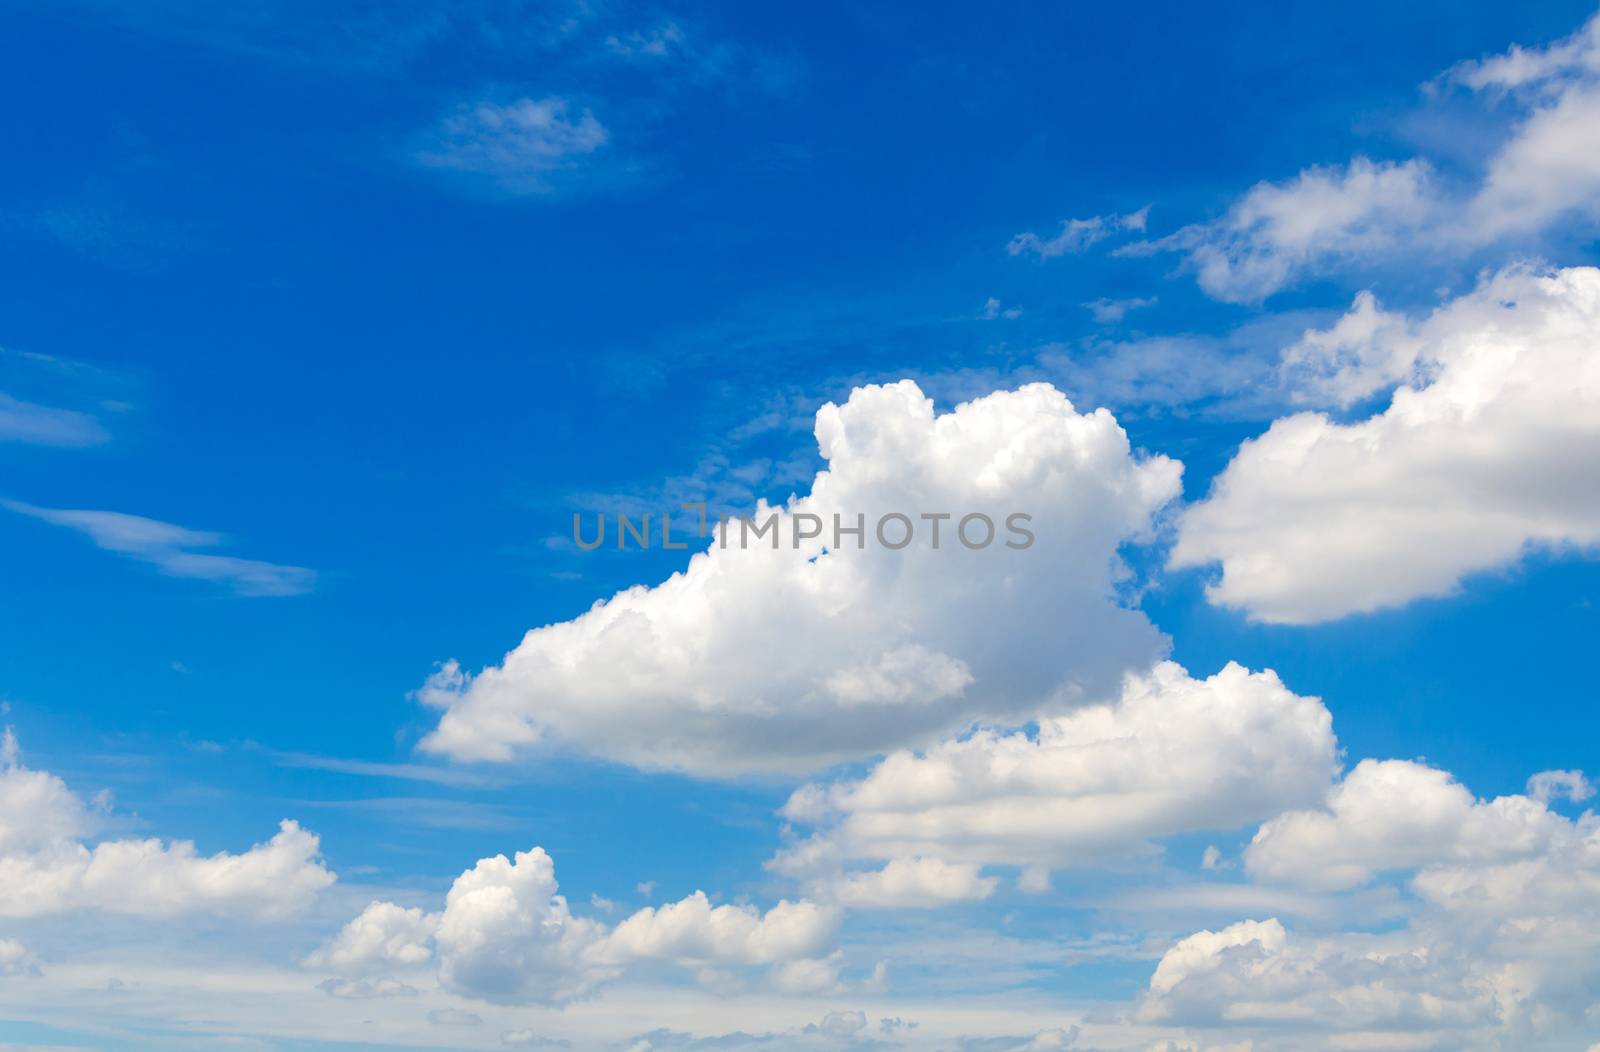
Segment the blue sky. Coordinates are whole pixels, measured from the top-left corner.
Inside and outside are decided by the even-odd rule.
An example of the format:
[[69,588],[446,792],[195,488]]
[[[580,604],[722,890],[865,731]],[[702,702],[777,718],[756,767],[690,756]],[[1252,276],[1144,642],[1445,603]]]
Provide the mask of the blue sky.
[[[18,1047],[415,1047],[1044,1049],[1583,1048],[1600,1041],[1600,835],[1590,814],[1600,528],[1599,34],[1592,4],[972,7],[279,4],[243,9],[73,2],[4,4],[6,269],[0,297],[0,689],[12,734],[0,776],[0,1038]],[[796,555],[575,550],[571,517],[674,512],[683,500],[749,514],[760,500],[795,511],[1031,511],[1043,525],[1036,550]]]

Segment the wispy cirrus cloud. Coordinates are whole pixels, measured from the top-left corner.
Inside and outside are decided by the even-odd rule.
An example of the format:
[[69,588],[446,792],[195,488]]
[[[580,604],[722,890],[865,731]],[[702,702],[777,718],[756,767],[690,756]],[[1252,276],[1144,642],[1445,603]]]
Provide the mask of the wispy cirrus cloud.
[[296,752],[273,753],[273,760],[278,766],[314,770],[365,777],[425,782],[456,787],[480,787],[495,784],[489,777],[475,772],[449,767],[436,767],[422,764],[369,761]]
[[111,511],[44,508],[12,500],[0,500],[0,507],[79,532],[102,549],[125,555],[153,566],[167,576],[205,580],[224,586],[241,596],[289,596],[310,592],[316,579],[315,572],[307,568],[214,554],[193,549],[216,547],[224,540],[220,534],[194,530],[153,519]]
[[1083,219],[1070,219],[1063,222],[1060,231],[1050,238],[1031,231],[1015,235],[1008,244],[1007,251],[1012,256],[1031,254],[1042,260],[1080,252],[1117,233],[1126,231],[1141,232],[1146,228],[1149,209],[1148,205],[1134,212],[1120,215],[1098,215]]
[[109,440],[110,435],[97,418],[90,414],[74,410],[49,406],[23,400],[0,391],[0,441],[17,441],[32,444],[62,447],[82,447],[100,444]]

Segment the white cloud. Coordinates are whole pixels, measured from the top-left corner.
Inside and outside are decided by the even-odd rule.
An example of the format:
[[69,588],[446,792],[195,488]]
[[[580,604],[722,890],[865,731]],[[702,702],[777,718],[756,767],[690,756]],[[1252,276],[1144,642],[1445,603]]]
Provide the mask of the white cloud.
[[500,1035],[500,1042],[503,1046],[534,1048],[565,1047],[567,1043],[549,1038],[532,1029],[504,1030]]
[[0,775],[0,903],[0,916],[23,917],[83,910],[162,917],[194,913],[225,914],[264,919],[280,917],[302,908],[336,879],[320,861],[318,838],[287,819],[273,838],[240,854],[200,855],[188,841],[104,840],[91,847],[81,841],[94,825],[89,808],[55,775],[22,767],[8,729]]
[[191,530],[165,522],[117,512],[44,508],[9,500],[0,500],[0,507],[76,531],[88,537],[96,546],[150,564],[167,576],[205,580],[226,586],[240,596],[285,596],[302,594],[312,589],[316,574],[305,568],[198,552],[192,549],[214,547],[224,540],[219,534]]
[[1310,329],[1281,353],[1279,365],[1280,380],[1292,401],[1305,404],[1346,408],[1412,377],[1423,346],[1406,317],[1386,312],[1369,290],[1358,293],[1349,311],[1327,330]]
[[1519,794],[1480,802],[1447,772],[1409,761],[1363,760],[1330,792],[1325,809],[1287,812],[1263,825],[1245,853],[1246,867],[1256,878],[1328,889],[1352,888],[1364,884],[1380,872],[1446,862],[1484,862],[1530,856],[1542,852],[1570,828],[1570,823],[1537,800]]
[[[1118,602],[1120,544],[1148,536],[1152,516],[1176,494],[1181,466],[1163,457],[1138,458],[1109,412],[1080,413],[1048,384],[991,394],[938,416],[919,388],[908,382],[858,388],[844,406],[826,405],[817,413],[816,436],[827,465],[810,490],[781,509],[757,508],[755,521],[778,515],[778,551],[732,527],[730,543],[693,556],[686,571],[653,588],[632,587],[574,620],[533,630],[501,664],[470,678],[450,663],[419,692],[422,701],[445,711],[422,747],[460,759],[510,759],[518,747],[546,741],[636,765],[718,775],[755,771],[800,771],[927,740],[981,718],[1004,719],[1066,708],[1112,693],[1126,669],[1148,667],[1163,643],[1145,617]],[[988,514],[997,534],[989,547],[970,551],[955,536],[962,516]],[[914,542],[892,551],[870,534],[883,521],[891,544],[901,535],[891,512],[911,518]],[[1007,531],[1007,519],[1018,512],[1031,515],[1032,546]],[[832,537],[832,524],[853,527],[859,515],[868,533],[862,541]],[[797,527],[816,523],[824,536],[796,542]],[[979,519],[967,531],[973,545],[986,539]]]
[[830,950],[839,924],[838,912],[807,901],[780,902],[763,915],[752,907],[731,905],[713,906],[701,891],[678,902],[640,910],[616,926],[606,939],[599,957],[618,964],[650,959],[669,960],[687,964],[734,965],[762,965],[822,957]]
[[0,977],[37,974],[39,968],[24,945],[14,939],[0,938]]
[[1392,250],[1432,221],[1435,207],[1431,170],[1424,161],[1375,162],[1359,157],[1342,167],[1313,167],[1284,183],[1259,182],[1215,221],[1186,227],[1169,237],[1124,248],[1126,255],[1181,250],[1204,291],[1227,302],[1255,302],[1276,291],[1303,273],[1316,273],[1351,260]]
[[1095,321],[1104,324],[1114,324],[1120,322],[1130,311],[1149,307],[1155,305],[1157,301],[1155,297],[1134,297],[1122,299],[1101,298],[1081,304],[1092,313]]
[[1070,219],[1063,222],[1061,229],[1055,236],[1045,238],[1034,232],[1021,233],[1013,237],[1006,248],[1011,256],[1030,254],[1041,260],[1081,252],[1116,233],[1128,231],[1142,231],[1147,227],[1148,206],[1135,212],[1119,215],[1094,216],[1086,219]]
[[935,907],[958,902],[984,899],[990,896],[999,884],[999,878],[979,876],[979,865],[970,863],[949,863],[936,858],[898,858],[890,860],[881,870],[841,874],[828,892],[835,902],[854,908],[893,907]]
[[1564,800],[1574,803],[1580,803],[1594,797],[1596,789],[1582,771],[1570,770],[1551,770],[1537,773],[1529,778],[1526,794],[1539,802],[1547,804],[1556,800]]
[[453,882],[435,931],[441,985],[447,990],[490,1001],[558,1003],[582,996],[615,972],[591,962],[604,928],[596,922],[573,916],[557,890],[552,860],[541,848],[506,858],[503,854],[483,859]]
[[1425,158],[1375,162],[1358,156],[1345,165],[1309,167],[1290,180],[1257,183],[1215,220],[1190,225],[1166,237],[1123,247],[1121,254],[1179,251],[1205,291],[1220,300],[1253,304],[1303,279],[1378,260],[1451,254],[1519,238],[1525,248],[1537,243],[1529,240],[1566,222],[1600,220],[1600,153],[1592,148],[1592,130],[1600,121],[1600,20],[1597,16],[1571,37],[1539,50],[1517,48],[1492,59],[1459,65],[1440,80],[1512,100],[1517,116],[1510,129],[1466,187],[1445,185]]
[[389,902],[373,902],[343,929],[332,942],[309,955],[305,961],[307,966],[356,973],[415,965],[428,960],[432,955],[431,942],[440,920],[439,914],[425,914],[421,909],[406,909]]
[[1467,977],[1468,963],[1455,957],[1430,956],[1428,950],[1403,937],[1302,937],[1290,934],[1277,920],[1239,922],[1217,932],[1203,931],[1178,942],[1159,962],[1139,1014],[1146,1020],[1184,1024],[1244,1026],[1270,1024],[1302,1030],[1366,1031],[1379,1040],[1389,1030],[1411,1031],[1421,1043],[1393,1045],[1374,1039],[1365,1045],[1304,1043],[1288,1047],[1459,1048],[1459,1029],[1483,1027],[1493,1021],[1492,989]]
[[648,31],[633,31],[623,34],[614,34],[606,38],[606,48],[613,53],[624,58],[666,58],[685,40],[685,34],[678,24],[668,21]]
[[81,447],[102,444],[110,438],[109,434],[96,418],[86,413],[28,402],[0,392],[0,441],[17,441],[41,445],[64,447]]
[[1309,623],[1451,593],[1466,574],[1510,565],[1531,548],[1592,547],[1600,538],[1600,399],[1600,269],[1572,268],[1544,274],[1514,267],[1495,276],[1414,326],[1393,318],[1376,319],[1373,302],[1361,298],[1347,321],[1321,336],[1326,386],[1337,391],[1371,389],[1371,373],[1409,375],[1385,410],[1363,421],[1343,425],[1318,412],[1278,419],[1264,435],[1244,443],[1202,502],[1185,511],[1169,564],[1176,568],[1221,562],[1222,576],[1206,590],[1212,603],[1242,609],[1257,621]]
[[482,859],[453,882],[440,913],[405,908],[389,902],[372,902],[328,943],[305,958],[304,966],[349,975],[414,969],[435,958],[441,987],[458,995],[504,1004],[563,1004],[583,997],[642,962],[665,961],[719,975],[723,969],[768,968],[777,987],[817,989],[816,976],[827,974],[830,989],[838,980],[831,954],[840,919],[839,910],[806,901],[781,901],[764,913],[748,905],[714,905],[699,891],[678,902],[639,910],[610,930],[599,921],[574,915],[558,888],[550,855],[538,847],[509,859],[502,855]]
[[1580,211],[1592,218],[1600,209],[1600,158],[1592,147],[1592,130],[1600,121],[1600,15],[1573,34],[1542,49],[1513,47],[1503,55],[1458,66],[1447,78],[1479,91],[1508,92],[1525,102],[1528,114],[1491,159],[1482,183],[1468,206],[1468,223],[1478,236],[1490,238],[1510,232],[1540,229],[1567,214]]
[[[1164,663],[1147,676],[1129,676],[1119,701],[1040,721],[1037,735],[981,730],[968,738],[943,743],[922,754],[895,752],[861,780],[809,785],[793,793],[784,810],[789,819],[821,830],[778,856],[772,868],[803,879],[828,879],[840,859],[935,859],[963,865],[1082,866],[1152,852],[1151,840],[1188,831],[1235,828],[1276,814],[1285,807],[1321,801],[1336,771],[1336,747],[1329,713],[1317,699],[1295,696],[1270,672],[1252,673],[1232,663],[1207,680],[1193,680],[1176,664]],[[879,887],[885,877],[860,877],[868,889]],[[950,878],[974,871],[945,871]]]
[[1485,59],[1459,63],[1446,76],[1476,90],[1525,89],[1572,77],[1600,73],[1600,18],[1592,18],[1586,25],[1570,36],[1545,47],[1529,49],[1513,44],[1505,53]]
[[574,113],[571,104],[560,97],[538,99],[524,98],[503,105],[484,100],[444,120],[432,143],[418,155],[423,165],[488,176],[506,190],[517,193],[539,193],[552,191],[554,174],[574,167],[581,159],[604,147],[609,137],[606,128],[586,109]]
[[993,320],[1002,319],[1013,320],[1021,316],[1022,312],[1021,308],[1015,307],[1004,307],[999,299],[995,297],[989,297],[985,303],[983,311],[980,315],[980,320]]
[[1600,84],[1592,83],[1567,87],[1553,103],[1535,109],[1491,162],[1482,187],[1469,204],[1467,220],[1483,238],[1541,229],[1573,212],[1592,218],[1600,208],[1600,160],[1592,146],[1592,130],[1600,121]]
[[[1264,825],[1245,856],[1252,877],[1330,888],[1354,887],[1392,870],[1407,883],[1417,902],[1408,924],[1393,931],[1294,933],[1276,920],[1246,921],[1178,941],[1160,961],[1138,1014],[1147,1021],[1217,1028],[1225,1034],[1248,1034],[1261,1025],[1278,1029],[1284,1048],[1557,1049],[1594,1033],[1594,991],[1600,984],[1600,818],[1591,813],[1574,820],[1551,813],[1542,801],[1523,795],[1480,801],[1445,772],[1411,762],[1366,760],[1333,791],[1324,810],[1289,813]],[[1579,780],[1563,777],[1547,780],[1569,788]]]
[[1289,407],[1292,393],[1279,376],[1284,348],[1301,338],[1308,326],[1326,320],[1325,312],[1284,312],[1255,317],[1221,335],[1153,335],[1111,340],[1091,338],[1077,345],[1049,344],[1037,351],[1036,360],[1040,373],[1084,405],[1100,405],[1141,414],[1175,408],[1180,413],[1267,420]]
[[318,984],[318,988],[333,997],[345,1000],[365,1000],[398,997],[416,997],[419,992],[416,988],[392,978],[359,979],[332,978]]

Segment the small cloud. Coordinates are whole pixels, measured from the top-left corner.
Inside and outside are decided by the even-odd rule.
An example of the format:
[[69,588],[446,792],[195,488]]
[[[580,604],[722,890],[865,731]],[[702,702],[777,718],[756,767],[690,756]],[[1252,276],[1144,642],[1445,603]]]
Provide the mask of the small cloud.
[[979,316],[981,320],[1014,319],[1021,316],[1023,309],[1016,307],[1005,308],[999,299],[990,296],[985,303],[983,311]]
[[1104,324],[1114,324],[1121,321],[1129,311],[1154,306],[1158,300],[1154,297],[1144,298],[1110,299],[1102,298],[1081,304],[1091,312],[1096,322]]
[[612,900],[603,897],[597,894],[591,894],[591,904],[594,908],[607,913],[613,912],[616,907],[616,903]]
[[574,168],[581,159],[605,146],[609,133],[588,109],[574,112],[566,98],[548,97],[540,99],[522,98],[505,106],[484,100],[446,119],[436,131],[433,143],[418,154],[419,161],[426,166],[487,176],[509,192],[523,194],[547,193],[553,191],[552,175]]
[[12,939],[0,939],[0,976],[39,975],[39,969],[32,956],[24,945]]
[[665,58],[684,41],[685,34],[678,24],[669,21],[647,32],[630,32],[626,34],[609,36],[605,42],[608,50],[617,55],[627,58]]
[[1559,800],[1575,803],[1581,803],[1593,797],[1596,791],[1594,786],[1580,770],[1551,770],[1537,773],[1530,778],[1527,784],[1528,795],[1534,799],[1546,804]]
[[483,1021],[476,1013],[450,1008],[430,1010],[426,1016],[431,1024],[442,1026],[463,1027],[473,1027],[481,1025]]
[[655,880],[639,882],[636,886],[637,893],[647,899],[652,898],[657,884]]
[[1220,871],[1234,868],[1234,863],[1224,858],[1220,850],[1214,845],[1210,845],[1204,851],[1201,862],[1201,868],[1208,871]]
[[503,1031],[500,1036],[500,1044],[511,1047],[534,1048],[565,1048],[570,1047],[570,1043],[564,1040],[553,1039],[545,1037],[530,1029]]

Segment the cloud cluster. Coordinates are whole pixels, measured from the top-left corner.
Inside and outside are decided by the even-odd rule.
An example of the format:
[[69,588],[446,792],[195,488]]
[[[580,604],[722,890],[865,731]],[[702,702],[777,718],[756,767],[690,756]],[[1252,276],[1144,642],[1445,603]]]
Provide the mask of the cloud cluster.
[[[1181,466],[1165,457],[1139,457],[1109,412],[1080,413],[1059,391],[1042,384],[991,394],[939,415],[915,383],[858,387],[844,405],[827,404],[816,415],[816,438],[829,467],[816,476],[809,495],[755,511],[754,522],[777,516],[776,544],[754,540],[737,524],[663,584],[621,592],[572,621],[535,629],[497,666],[470,677],[450,663],[419,692],[422,701],[445,711],[422,747],[459,759],[508,760],[517,747],[547,741],[635,765],[717,775],[757,771],[805,772],[843,760],[928,741],[979,719],[1014,720],[1111,695],[1125,671],[1150,667],[1163,642],[1146,617],[1119,602],[1120,544],[1148,536],[1153,516],[1177,494]],[[970,549],[958,538],[961,518],[982,513],[1000,528],[1016,513],[1030,514],[1031,546]],[[917,532],[914,544],[894,551],[874,537],[831,536],[834,524],[881,523],[891,514],[905,515]],[[798,539],[815,520],[824,535]]]
[[1175,568],[1221,562],[1222,576],[1207,589],[1211,600],[1267,622],[1310,623],[1451,593],[1465,575],[1511,564],[1531,548],[1592,548],[1600,539],[1600,269],[1584,267],[1545,273],[1522,268],[1504,270],[1417,324],[1384,313],[1366,296],[1334,329],[1310,336],[1291,364],[1314,372],[1328,389],[1359,392],[1402,380],[1385,410],[1349,425],[1320,412],[1280,418],[1264,435],[1244,443],[1202,502],[1185,511],[1170,562]]
[[[1153,841],[1183,832],[1240,828],[1293,806],[1320,803],[1338,768],[1330,713],[1318,699],[1295,696],[1270,672],[1252,673],[1234,663],[1202,681],[1170,662],[1127,680],[1117,701],[1042,720],[1035,734],[983,730],[919,753],[895,752],[860,780],[807,785],[790,796],[784,816],[820,830],[781,853],[772,868],[832,889],[839,900],[878,905],[924,903],[983,897],[994,887],[976,876],[979,866],[1077,867],[1153,853]],[[887,868],[875,874],[847,874],[839,864],[854,859],[889,860]]]
[[201,856],[191,842],[129,839],[103,840],[91,846],[82,840],[95,826],[93,811],[55,775],[26,768],[20,763],[14,738],[7,729],[0,755],[0,917],[27,917],[78,910],[165,917],[197,912],[265,919],[280,917],[301,909],[336,879],[320,860],[318,838],[292,821],[283,821],[277,834],[243,853]]
[[432,913],[383,901],[372,902],[331,940],[304,959],[305,966],[356,978],[412,969],[434,960],[441,987],[459,995],[506,1004],[562,1004],[583,997],[640,962],[665,961],[700,970],[706,979],[718,979],[726,969],[766,968],[777,987],[829,988],[838,984],[832,949],[840,917],[838,911],[806,901],[781,901],[764,913],[744,905],[713,905],[703,892],[659,907],[641,909],[610,929],[596,920],[574,915],[558,889],[551,857],[537,846],[530,851],[481,859],[452,883],[441,911]]
[[1252,877],[1325,889],[1352,889],[1392,872],[1403,878],[1419,905],[1407,925],[1392,931],[1295,933],[1276,920],[1246,921],[1179,940],[1159,962],[1138,1013],[1145,1020],[1220,1028],[1235,1034],[1266,1026],[1285,1035],[1261,1047],[1468,1049],[1571,1047],[1574,1030],[1592,1022],[1600,973],[1600,818],[1589,812],[1573,820],[1554,812],[1536,794],[1554,784],[1581,793],[1588,784],[1579,772],[1545,772],[1529,780],[1535,794],[1479,800],[1445,772],[1409,761],[1361,762],[1332,790],[1322,808],[1288,813],[1264,824],[1245,854]]

